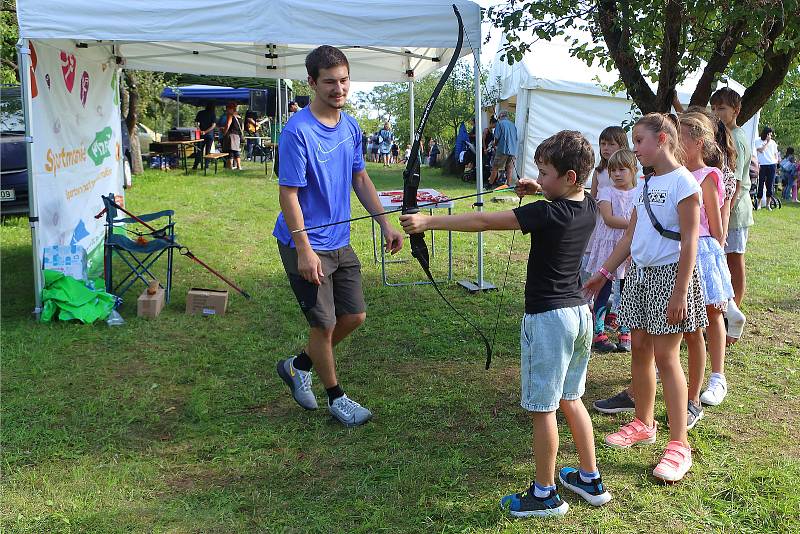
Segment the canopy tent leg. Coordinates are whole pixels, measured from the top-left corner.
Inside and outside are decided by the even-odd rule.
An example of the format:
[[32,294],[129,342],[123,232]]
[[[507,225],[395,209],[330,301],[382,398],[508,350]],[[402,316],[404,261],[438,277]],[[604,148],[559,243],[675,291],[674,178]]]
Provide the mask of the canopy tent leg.
[[410,105],[410,109],[409,116],[411,128],[410,129],[410,138],[409,143],[413,146],[414,138],[415,112],[415,103],[414,82],[413,78],[408,80],[408,85]]
[[[475,117],[475,141],[476,161],[475,165],[476,173],[476,191],[477,195],[475,205],[478,212],[483,212],[483,198],[481,194],[483,190],[483,168],[482,145],[482,113],[480,87],[480,52],[474,51],[474,81],[475,93],[474,97],[475,103],[474,109]],[[483,232],[478,232],[477,237],[477,277],[476,281],[465,280],[459,281],[460,285],[472,293],[497,289],[495,285],[483,279]]]
[[38,206],[36,198],[36,188],[32,163],[33,123],[32,116],[31,71],[31,62],[29,40],[21,38],[17,43],[18,63],[22,90],[23,112],[25,127],[26,155],[28,173],[29,223],[31,229],[32,245],[33,272],[35,299],[34,316],[38,320],[42,311],[42,303],[43,275],[39,252],[40,250],[38,234],[39,230]]

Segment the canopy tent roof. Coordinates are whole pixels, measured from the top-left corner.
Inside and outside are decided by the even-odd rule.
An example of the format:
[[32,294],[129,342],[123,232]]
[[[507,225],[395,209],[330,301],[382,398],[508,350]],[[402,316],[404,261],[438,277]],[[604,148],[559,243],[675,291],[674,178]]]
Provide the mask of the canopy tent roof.
[[178,100],[182,103],[201,106],[209,102],[216,104],[224,104],[231,101],[242,103],[248,103],[250,100],[251,91],[256,90],[264,91],[264,89],[238,88],[203,85],[190,85],[192,86],[172,87],[166,87],[162,92],[160,96],[167,99]]
[[[520,89],[538,89],[548,91],[598,96],[612,96],[627,99],[626,92],[620,92],[613,95],[606,89],[619,80],[619,72],[615,69],[608,71],[596,62],[591,67],[580,59],[571,55],[569,49],[571,45],[561,38],[557,37],[551,41],[537,40],[531,46],[531,50],[525,54],[522,60],[511,65],[500,59],[502,47],[493,63],[489,82],[494,90],[499,90],[499,96],[501,100],[511,99]],[[676,88],[680,102],[688,103],[705,66],[704,62],[698,70],[690,74]],[[741,84],[729,78],[726,84],[741,94],[746,90]],[[571,35],[588,41],[589,35]],[[649,82],[652,88],[656,90],[656,83]]]
[[470,54],[470,46],[480,49],[480,6],[466,0],[338,0],[332,3],[313,0],[161,0],[157,2],[100,2],[93,0],[18,0],[19,37],[38,40],[66,39],[87,47],[106,46],[111,54],[120,57],[126,68],[184,73],[300,79],[307,78],[303,59],[310,50],[322,44],[337,46],[344,50],[350,63],[352,81],[409,81],[407,70],[421,77],[447,64],[452,55],[457,38],[457,23],[451,4],[458,5],[467,35],[461,56]]

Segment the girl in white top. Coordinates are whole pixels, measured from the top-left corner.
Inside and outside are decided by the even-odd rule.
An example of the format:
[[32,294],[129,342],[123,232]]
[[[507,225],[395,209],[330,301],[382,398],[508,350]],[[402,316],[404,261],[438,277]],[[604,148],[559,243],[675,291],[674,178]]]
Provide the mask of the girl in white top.
[[[684,332],[692,332],[708,324],[699,277],[695,265],[700,215],[700,187],[692,175],[680,162],[680,149],[675,121],[669,116],[651,113],[638,120],[633,131],[634,152],[642,165],[653,169],[654,173],[638,184],[631,219],[625,234],[599,271],[585,285],[588,294],[595,295],[617,267],[630,255],[633,261],[623,290],[619,320],[632,330],[632,372],[636,419],[604,439],[609,446],[626,448],[635,444],[654,443],[656,436],[654,409],[656,386],[654,359],[660,374],[669,421],[670,441],[653,475],[665,481],[680,481],[693,464],[686,428],[688,397],[686,380],[679,358],[680,344]],[[654,221],[662,227],[661,231],[655,230]]]
[[760,202],[756,204],[755,210],[759,208],[761,199],[766,187],[766,205],[770,211],[775,178],[777,167],[779,160],[777,145],[773,139],[773,130],[766,126],[762,131],[760,137],[760,141],[756,141],[755,146],[756,153],[759,164],[759,176],[757,192],[757,198]]

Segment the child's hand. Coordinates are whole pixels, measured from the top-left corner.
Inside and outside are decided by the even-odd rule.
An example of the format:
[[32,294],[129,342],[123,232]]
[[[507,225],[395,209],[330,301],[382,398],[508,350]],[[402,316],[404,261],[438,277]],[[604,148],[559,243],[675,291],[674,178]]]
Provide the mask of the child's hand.
[[407,235],[411,235],[423,233],[428,229],[427,223],[428,223],[429,216],[418,213],[417,214],[403,215],[400,216],[400,223]]
[[687,319],[688,315],[687,295],[682,293],[673,291],[668,303],[667,312],[667,324],[678,324]]
[[583,286],[584,295],[588,298],[595,299],[600,291],[603,287],[607,281],[606,277],[599,273],[595,273]]
[[540,184],[534,180],[527,178],[521,178],[518,182],[515,191],[518,196],[522,197],[528,195],[532,195],[541,192],[542,189]]

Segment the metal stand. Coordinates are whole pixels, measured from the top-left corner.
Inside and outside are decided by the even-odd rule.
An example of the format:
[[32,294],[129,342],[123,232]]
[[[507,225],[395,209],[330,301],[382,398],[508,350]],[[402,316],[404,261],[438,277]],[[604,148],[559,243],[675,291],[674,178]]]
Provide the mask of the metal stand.
[[497,287],[491,283],[483,280],[481,285],[478,285],[478,283],[467,280],[461,280],[457,284],[464,288],[472,294],[474,294],[483,291],[497,290]]
[[[483,189],[482,123],[482,111],[480,87],[480,72],[479,51],[474,51],[475,59],[473,67],[473,72],[475,96],[475,105],[474,109],[475,117],[475,142],[476,160],[475,164],[476,176],[476,189],[479,194]],[[457,283],[473,294],[483,291],[496,290],[496,286],[483,278],[483,233],[479,232],[477,235],[477,261],[478,265],[477,272],[477,281],[463,280]],[[482,195],[478,195],[476,201],[477,209],[478,213],[483,211],[483,199]]]

